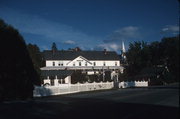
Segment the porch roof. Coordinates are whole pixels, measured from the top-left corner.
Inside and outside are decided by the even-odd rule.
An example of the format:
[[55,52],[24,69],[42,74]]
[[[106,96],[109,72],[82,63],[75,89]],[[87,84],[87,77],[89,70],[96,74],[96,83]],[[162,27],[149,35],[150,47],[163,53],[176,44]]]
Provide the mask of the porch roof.
[[41,70],[41,75],[42,77],[46,77],[47,79],[48,75],[50,77],[54,76],[53,77],[57,76],[57,78],[64,78],[68,76],[71,76],[74,71],[70,70]]

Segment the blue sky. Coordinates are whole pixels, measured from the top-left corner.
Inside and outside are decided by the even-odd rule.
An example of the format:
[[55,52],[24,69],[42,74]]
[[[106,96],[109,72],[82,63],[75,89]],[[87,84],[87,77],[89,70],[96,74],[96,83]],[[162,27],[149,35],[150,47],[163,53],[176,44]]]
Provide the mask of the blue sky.
[[105,48],[108,50],[112,50],[120,52],[121,46],[121,42],[124,41],[127,50],[130,42],[139,41],[144,41],[148,42],[159,41],[164,37],[172,36],[176,36],[179,32],[179,7],[178,0],[149,0],[151,1],[143,0],[0,0],[0,17],[8,23],[12,25],[19,30],[22,35],[27,43],[37,44],[41,50],[50,49],[53,42],[55,42],[59,50],[60,49],[64,49],[73,48],[78,46],[84,50],[100,50]]

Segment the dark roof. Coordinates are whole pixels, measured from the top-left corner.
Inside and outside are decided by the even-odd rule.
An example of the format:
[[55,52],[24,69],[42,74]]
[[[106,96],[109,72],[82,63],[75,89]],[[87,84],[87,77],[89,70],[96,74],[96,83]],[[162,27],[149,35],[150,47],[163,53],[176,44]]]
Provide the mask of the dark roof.
[[46,77],[47,79],[47,76],[52,77],[53,75],[53,77],[57,76],[58,79],[62,78],[62,79],[68,76],[73,75],[71,74],[75,71],[69,70],[41,70],[41,75],[42,77]]
[[88,60],[120,60],[120,59],[116,52],[112,51],[60,51],[52,52],[52,50],[46,50],[42,52],[43,55],[45,60],[72,60],[78,57],[78,56],[82,56]]

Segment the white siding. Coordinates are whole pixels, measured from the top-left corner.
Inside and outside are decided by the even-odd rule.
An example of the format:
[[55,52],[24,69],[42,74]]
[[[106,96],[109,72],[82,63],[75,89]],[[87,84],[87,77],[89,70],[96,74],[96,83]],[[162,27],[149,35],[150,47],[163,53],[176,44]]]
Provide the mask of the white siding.
[[93,67],[94,63],[95,62],[96,66],[104,66],[104,62],[105,64],[105,66],[115,66],[115,62],[117,62],[117,66],[120,66],[120,61],[116,60],[118,61],[113,60],[111,61],[107,60],[109,61],[105,60],[104,61],[91,61],[93,64],[92,65]]
[[49,66],[53,66],[53,62],[55,62],[55,66],[59,66],[59,62],[61,64],[63,64],[63,66],[68,66],[66,65],[69,61],[70,63],[70,60],[47,60],[46,63],[47,68]]
[[110,60],[112,61],[107,60],[97,61],[98,60],[90,61],[92,60],[88,61],[80,57],[77,57],[77,58],[71,61],[69,60],[47,60],[46,63],[47,68],[49,66],[53,66],[53,61],[55,64],[55,66],[59,66],[59,63],[61,67],[63,63],[63,66],[73,66],[74,63],[76,65],[74,66],[79,66],[81,63],[81,66],[86,66],[87,63],[87,66],[94,66],[94,62],[95,62],[95,66],[104,66],[104,62],[105,64],[105,66],[116,66],[117,63],[117,66],[120,66],[120,61],[116,60]]

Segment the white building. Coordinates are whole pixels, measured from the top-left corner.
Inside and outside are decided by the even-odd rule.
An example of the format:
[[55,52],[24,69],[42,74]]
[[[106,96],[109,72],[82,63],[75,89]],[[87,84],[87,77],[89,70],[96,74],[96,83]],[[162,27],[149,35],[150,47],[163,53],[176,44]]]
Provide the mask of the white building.
[[118,72],[123,72],[123,67],[121,67],[120,63],[120,59],[116,52],[112,51],[105,51],[107,50],[101,51],[76,51],[78,50],[72,51],[68,50],[68,51],[45,50],[43,53],[44,58],[45,60],[46,66],[41,68],[43,77],[44,77],[44,83],[52,84],[50,78],[51,76],[55,77],[52,79],[54,80],[53,85],[59,85],[62,81],[63,80],[63,83],[71,83],[71,79],[70,77],[74,70],[80,70],[84,72],[86,72],[87,75],[92,75],[102,73],[104,73],[104,71],[111,71],[111,78],[115,77],[115,75],[117,79],[118,75]]

